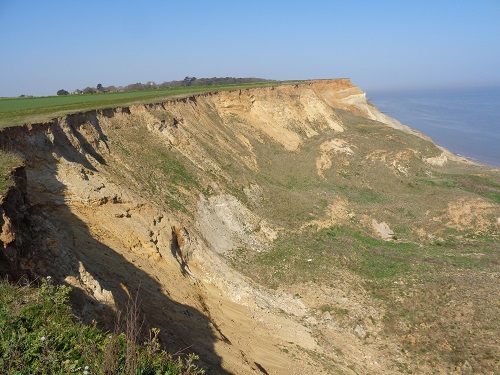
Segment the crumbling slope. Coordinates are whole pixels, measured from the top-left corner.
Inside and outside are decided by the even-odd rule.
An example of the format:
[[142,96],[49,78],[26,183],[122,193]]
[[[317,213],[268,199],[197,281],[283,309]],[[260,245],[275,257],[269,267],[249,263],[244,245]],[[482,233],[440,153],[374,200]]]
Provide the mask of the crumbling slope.
[[[332,80],[207,94],[169,102],[74,114],[48,123],[2,130],[0,142],[22,154],[26,165],[27,187],[32,255],[23,265],[37,275],[51,275],[58,281],[74,286],[74,308],[83,319],[97,318],[102,325],[112,326],[115,312],[123,309],[128,299],[138,295],[148,324],[161,329],[161,340],[168,349],[199,352],[210,373],[256,373],[283,374],[328,373],[399,373],[403,371],[457,371],[468,366],[482,372],[494,368],[495,345],[494,332],[477,314],[496,312],[498,264],[492,262],[498,254],[499,171],[467,162],[439,149],[425,137],[386,117],[365,101],[365,94],[348,80]],[[450,312],[450,303],[464,305],[473,297],[462,281],[473,275],[475,294],[484,298],[461,310],[463,314],[441,324],[436,314]],[[435,296],[445,284],[449,291],[441,304]],[[468,347],[464,335],[481,345]],[[420,310],[429,312],[428,318],[418,315]]]

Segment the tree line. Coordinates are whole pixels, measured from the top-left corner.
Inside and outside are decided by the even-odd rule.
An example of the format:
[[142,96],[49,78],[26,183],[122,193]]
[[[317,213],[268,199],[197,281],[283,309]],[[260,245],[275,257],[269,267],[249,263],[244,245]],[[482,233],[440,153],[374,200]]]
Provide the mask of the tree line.
[[[83,89],[76,89],[71,94],[94,94],[112,92],[132,91],[151,90],[165,88],[185,87],[194,86],[210,86],[234,84],[238,84],[262,82],[273,81],[268,79],[256,78],[245,78],[225,77],[199,78],[187,76],[182,80],[167,81],[160,84],[151,81],[144,83],[135,83],[124,86],[104,86],[100,83],[95,86],[97,87],[87,87]],[[62,89],[57,91],[58,96],[70,94],[67,90]]]

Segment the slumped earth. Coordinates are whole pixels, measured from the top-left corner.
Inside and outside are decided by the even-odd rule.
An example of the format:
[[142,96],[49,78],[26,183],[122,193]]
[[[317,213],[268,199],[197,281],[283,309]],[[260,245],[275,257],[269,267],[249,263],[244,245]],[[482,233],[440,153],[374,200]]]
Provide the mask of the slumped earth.
[[[499,287],[500,171],[496,168],[475,164],[434,145],[430,139],[377,111],[358,87],[343,79],[210,93],[166,102],[74,114],[46,123],[1,130],[1,145],[23,157],[28,192],[33,250],[19,265],[72,286],[74,311],[87,322],[96,319],[104,328],[112,326],[116,311],[124,308],[130,295],[138,295],[148,326],[160,328],[162,343],[171,351],[197,352],[209,374],[492,374],[499,370]],[[4,215],[1,239],[6,249],[15,242],[10,218]]]

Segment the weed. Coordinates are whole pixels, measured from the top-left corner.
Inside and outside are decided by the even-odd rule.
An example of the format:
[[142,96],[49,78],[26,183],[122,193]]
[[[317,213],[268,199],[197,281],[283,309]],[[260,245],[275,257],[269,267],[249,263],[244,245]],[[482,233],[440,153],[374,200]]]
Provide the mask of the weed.
[[349,312],[347,309],[333,306],[328,304],[323,304],[325,305],[322,305],[318,308],[320,312],[326,313],[324,312],[332,313],[340,317],[347,316],[348,316]]
[[330,312],[334,310],[334,307],[330,305],[326,304],[319,306],[319,310],[322,312]]
[[418,180],[418,182],[426,186],[438,187],[449,188],[454,188],[458,185],[456,183],[453,179],[441,178],[437,178],[433,179],[422,179]]
[[460,174],[442,174],[430,179],[420,179],[418,182],[426,186],[441,187],[449,189],[456,188],[477,194],[493,201],[496,203],[500,203],[500,183],[495,182],[486,177],[480,175]]
[[183,204],[181,203],[180,199],[181,195],[179,191],[176,187],[177,186],[169,186],[165,188],[167,193],[165,197],[165,201],[171,210],[176,211],[186,212],[187,211]]
[[95,327],[73,322],[71,310],[68,304],[68,295],[70,288],[66,286],[54,286],[48,278],[42,280],[40,288],[29,284],[23,285],[12,285],[5,281],[0,282],[0,365],[4,374],[41,374],[58,373],[71,374],[75,373],[106,374],[153,374],[157,373],[175,375],[204,373],[193,363],[196,357],[191,355],[184,359],[173,356],[161,350],[158,340],[159,330],[153,329],[144,344],[138,344],[141,325],[139,320],[137,300],[131,300],[119,331],[113,334],[106,334]]

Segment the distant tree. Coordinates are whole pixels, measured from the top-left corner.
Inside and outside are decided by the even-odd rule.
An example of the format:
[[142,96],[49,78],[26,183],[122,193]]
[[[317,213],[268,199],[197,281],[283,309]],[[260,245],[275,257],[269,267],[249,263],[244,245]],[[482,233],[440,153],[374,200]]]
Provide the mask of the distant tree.
[[114,92],[148,90],[160,88],[171,88],[176,87],[221,85],[230,84],[237,84],[259,82],[270,81],[270,80],[258,78],[246,78],[224,77],[200,78],[186,76],[183,80],[173,81],[168,81],[158,84],[153,81],[149,81],[146,83],[136,83],[130,84],[124,87],[120,86],[116,87],[112,86],[105,87],[101,84],[97,84],[96,88],[87,87],[82,92],[86,94],[100,92],[98,93]]
[[196,77],[192,77],[186,76],[183,81],[183,86],[192,86],[193,83],[196,79]]
[[183,81],[167,81],[162,83],[158,86],[161,88],[166,88],[179,87],[183,85]]
[[58,89],[57,94],[58,96],[67,95],[69,95],[69,92],[63,89],[59,90]]
[[93,94],[97,92],[97,90],[95,88],[91,87],[87,87],[82,90],[83,94]]
[[147,84],[137,83],[133,84],[131,84],[126,86],[124,89],[126,91],[133,91],[142,90],[146,90],[150,88]]
[[187,76],[181,81],[174,81],[164,82],[157,86],[163,88],[185,86],[183,87],[192,86],[206,86],[217,85],[234,84],[238,84],[271,81],[271,80],[259,78],[246,78],[224,77],[200,78]]
[[117,90],[117,88],[115,86],[111,85],[112,86],[104,87],[103,86],[103,91],[106,92],[116,92]]

